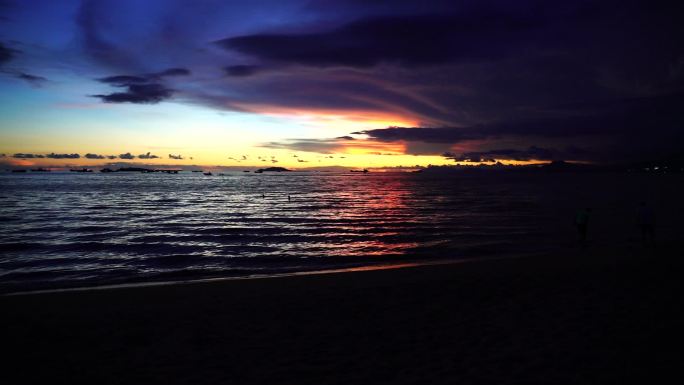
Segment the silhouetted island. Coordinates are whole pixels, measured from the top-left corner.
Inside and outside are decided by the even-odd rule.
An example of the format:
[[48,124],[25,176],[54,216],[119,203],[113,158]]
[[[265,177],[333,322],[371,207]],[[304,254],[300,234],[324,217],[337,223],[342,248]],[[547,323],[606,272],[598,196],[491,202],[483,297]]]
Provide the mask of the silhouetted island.
[[116,172],[153,172],[153,170],[145,168],[135,167],[124,167],[116,169]]
[[282,167],[268,167],[270,168],[265,168],[254,171],[257,173],[268,172],[288,172],[293,171]]

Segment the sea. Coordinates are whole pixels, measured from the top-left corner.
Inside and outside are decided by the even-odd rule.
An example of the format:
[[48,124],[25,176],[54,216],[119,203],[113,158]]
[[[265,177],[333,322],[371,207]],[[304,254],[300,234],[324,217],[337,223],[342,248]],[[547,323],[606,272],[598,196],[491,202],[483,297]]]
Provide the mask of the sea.
[[0,293],[121,285],[178,282],[222,278],[244,278],[414,264],[451,262],[487,258],[504,258],[538,254],[553,256],[578,247],[574,218],[578,209],[592,207],[588,237],[593,245],[641,241],[634,214],[639,202],[644,201],[654,207],[658,220],[658,237],[677,238],[682,234],[682,175],[570,174],[483,172],[442,174],[397,172],[284,172],[264,173],[228,172],[206,176],[201,173],[183,172],[176,174],[119,172],[105,173],[44,172],[0,173]]

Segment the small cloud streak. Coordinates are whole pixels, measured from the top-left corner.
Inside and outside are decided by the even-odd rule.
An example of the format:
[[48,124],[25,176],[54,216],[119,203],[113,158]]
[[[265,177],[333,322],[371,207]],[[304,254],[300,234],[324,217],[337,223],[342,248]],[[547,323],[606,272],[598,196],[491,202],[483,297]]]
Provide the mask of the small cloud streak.
[[262,143],[260,147],[276,149],[283,149],[297,151],[318,153],[325,154],[345,153],[356,154],[374,154],[382,152],[390,154],[403,154],[406,146],[402,143],[393,143],[370,140],[360,140],[354,139],[350,140],[345,137],[337,137],[339,138],[321,139],[291,139],[286,141]]
[[41,76],[29,74],[22,72],[18,72],[15,76],[19,79],[23,80],[35,86],[39,86],[43,85],[43,83],[47,81],[47,78]]
[[451,159],[457,162],[472,162],[476,163],[485,162],[494,162],[498,160],[528,161],[533,160],[545,161],[557,159],[561,153],[555,149],[543,148],[532,146],[525,150],[513,149],[500,149],[478,152],[468,152],[458,155],[448,152],[444,153],[443,156],[448,159]]

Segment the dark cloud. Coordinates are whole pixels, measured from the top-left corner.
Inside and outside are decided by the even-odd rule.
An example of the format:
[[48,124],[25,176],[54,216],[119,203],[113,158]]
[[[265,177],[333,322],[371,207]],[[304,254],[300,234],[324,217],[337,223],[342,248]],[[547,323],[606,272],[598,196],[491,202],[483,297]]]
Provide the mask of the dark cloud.
[[22,153],[16,153],[12,156],[13,158],[24,159],[44,158],[45,158],[45,156],[40,154]]
[[367,135],[372,139],[389,142],[400,141],[419,141],[435,143],[456,143],[468,140],[481,139],[490,135],[480,128],[476,127],[441,127],[437,128],[429,127],[402,127],[392,126],[392,127],[353,132],[352,134],[359,135]]
[[147,154],[142,154],[138,155],[138,158],[141,159],[157,159],[160,157],[149,152],[145,153]]
[[48,80],[44,77],[36,75],[29,74],[22,72],[15,74],[17,78],[28,82],[33,85],[38,86],[42,85],[43,83],[47,81]]
[[91,95],[109,103],[122,103],[153,104],[158,103],[173,96],[174,91],[158,81],[165,77],[189,75],[190,71],[183,68],[171,68],[160,72],[144,75],[117,75],[96,79],[100,82],[120,88],[124,88],[126,92],[118,92],[107,94]]
[[512,149],[498,149],[480,152],[469,152],[459,155],[447,152],[442,155],[445,157],[460,162],[493,162],[496,160],[513,160],[518,161],[541,160],[552,160],[565,159],[562,153],[557,150],[532,146],[524,150]]
[[[506,139],[521,142],[529,141],[562,142],[568,147],[574,141],[604,148],[604,150],[594,152],[593,157],[622,158],[638,153],[643,156],[650,157],[663,150],[674,152],[678,151],[678,145],[684,138],[681,128],[684,124],[684,116],[681,112],[681,106],[684,102],[684,93],[653,97],[625,99],[600,103],[582,103],[555,107],[555,116],[551,117],[500,122],[462,127],[392,127],[355,132],[352,134],[366,134],[370,140],[385,142],[414,142],[439,143],[454,145],[475,141],[488,141]],[[568,156],[589,157],[588,152],[564,152]],[[648,135],[650,130],[658,131],[658,135]],[[481,157],[487,157],[487,152],[483,152]],[[509,159],[516,159],[511,152]],[[472,152],[473,157],[477,157],[477,153]],[[537,151],[536,156],[543,156]],[[550,158],[544,156],[540,159]]]
[[[23,80],[35,86],[41,86],[47,79],[44,77],[23,72],[19,70],[15,69],[4,69],[0,72],[13,76],[18,79]],[[0,68],[6,63],[14,59],[20,51],[7,47],[0,41]]]
[[[488,148],[517,149],[524,153],[531,147],[555,149],[586,144],[592,154],[573,154],[598,160],[647,156],[663,151],[678,151],[676,144],[682,139],[681,95],[684,90],[684,28],[678,16],[680,6],[670,1],[571,1],[553,5],[538,1],[505,2],[501,1],[423,2],[406,0],[388,5],[343,2],[348,19],[289,32],[285,29],[230,37],[216,43],[230,52],[238,52],[269,68],[268,80],[252,80],[236,92],[240,106],[260,103],[287,108],[382,111],[424,123],[425,127],[365,130],[371,140],[389,142],[404,141],[413,153],[441,153],[449,145],[473,146],[472,152],[486,152]],[[336,142],[303,139],[266,144],[273,147],[330,152],[339,147]],[[231,105],[235,100],[220,97],[215,105]],[[417,151],[420,143],[434,143],[433,147]]]
[[[682,139],[681,95],[684,91],[684,37],[680,3],[661,0],[572,0],[563,2],[483,0],[398,0],[390,2],[353,0],[324,0],[313,2],[268,2],[269,18],[263,18],[263,4],[212,1],[189,4],[153,2],[133,9],[127,3],[84,0],[76,11],[76,59],[81,69],[95,64],[97,73],[118,75],[99,79],[106,91],[92,92],[104,102],[157,103],[180,93],[184,102],[225,110],[271,114],[282,112],[339,115],[356,122],[378,118],[407,126],[363,131],[367,138],[345,136],[334,139],[300,139],[276,141],[265,146],[307,151],[338,152],[352,140],[359,146],[379,143],[400,143],[408,154],[440,154],[445,151],[488,157],[487,152],[509,150],[525,153],[532,147],[554,150],[554,156],[566,156],[568,145],[587,150],[573,156],[587,158],[639,157],[676,150]],[[37,48],[17,43],[23,36],[12,36],[11,44],[0,45],[0,65],[14,64],[14,45],[30,51]],[[217,36],[215,31],[224,31],[218,46],[206,47],[207,36]],[[182,66],[191,65],[195,76]],[[243,63],[221,68],[225,63]],[[506,156],[526,156],[512,152]]]
[[111,16],[109,10],[101,6],[100,1],[90,0],[82,0],[78,9],[75,20],[80,32],[78,35],[79,41],[85,54],[94,60],[108,67],[121,68],[129,68],[136,65],[137,59],[130,54],[125,48],[120,46],[113,42],[110,36],[102,31],[103,25],[107,25]]
[[493,162],[502,160],[515,161],[533,161],[576,160],[584,160],[591,159],[595,154],[588,150],[571,146],[566,147],[562,149],[554,148],[547,148],[531,146],[526,149],[515,149],[511,148],[472,152],[466,152],[460,155],[450,152],[446,152],[442,154],[445,158],[460,162]]
[[105,159],[106,157],[107,156],[97,154],[89,153],[88,153],[84,155],[85,158],[90,159]]
[[244,77],[253,75],[259,71],[260,67],[252,65],[235,65],[229,66],[224,68],[226,75],[234,77]]
[[431,15],[422,15],[406,17],[379,17],[356,21],[329,32],[305,34],[271,34],[251,35],[228,38],[217,42],[220,46],[258,57],[264,60],[315,66],[335,66],[368,67],[384,62],[398,63],[405,66],[431,65],[468,59],[495,59],[506,55],[511,41],[533,36],[544,23],[515,13],[487,12],[481,10],[481,14]]
[[183,160],[183,159],[182,155],[178,154],[179,155],[168,154],[169,159],[179,160]]
[[[684,93],[646,98],[634,98],[598,103],[583,103],[555,106],[553,115],[544,118],[526,119],[460,127],[392,127],[353,132],[352,135],[365,135],[366,139],[347,136],[328,139],[294,139],[286,141],[263,143],[262,147],[314,152],[327,154],[341,152],[347,147],[357,146],[367,149],[378,148],[377,154],[386,154],[382,144],[402,143],[405,153],[416,155],[439,155],[453,147],[476,147],[459,155],[451,153],[444,155],[458,161],[472,161],[498,159],[517,160],[551,160],[558,159],[604,161],[626,159],[636,154],[646,158],[657,156],[659,151],[677,152],[684,137],[681,128],[684,124],[684,115],[680,111],[684,101]],[[489,149],[476,149],[480,147],[489,147],[498,142],[512,143],[516,146]],[[652,129],[656,130],[659,135],[644,135]],[[530,142],[544,143],[545,145],[529,145]]]
[[150,83],[152,84],[130,84],[125,86],[126,90],[125,92],[118,92],[107,94],[91,95],[94,97],[100,98],[103,102],[110,103],[125,103],[148,104],[155,104],[169,98],[173,95],[173,90],[170,89],[160,84]]
[[135,156],[128,152],[124,154],[120,154],[118,157],[121,159],[125,159],[130,160],[135,158]]
[[18,51],[15,50],[7,47],[2,43],[0,41],[0,66],[13,59],[16,55]]
[[56,159],[79,159],[80,155],[76,153],[68,154],[61,154],[51,153],[46,155],[47,158]]

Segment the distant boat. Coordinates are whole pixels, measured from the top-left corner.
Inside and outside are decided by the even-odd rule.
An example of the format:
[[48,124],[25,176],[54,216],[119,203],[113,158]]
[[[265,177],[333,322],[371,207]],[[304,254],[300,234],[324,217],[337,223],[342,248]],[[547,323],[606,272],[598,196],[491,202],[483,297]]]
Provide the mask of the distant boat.
[[247,170],[242,171],[245,173],[249,173],[251,171]]
[[32,172],[50,172],[51,170],[44,168],[38,168],[34,169],[31,169]]
[[359,173],[366,173],[370,172],[366,169],[362,169],[364,170],[350,170],[350,172]]
[[204,172],[203,174],[206,176],[211,176],[214,175],[210,172]]
[[260,170],[255,170],[254,173],[263,173],[263,170],[259,169]]
[[197,173],[202,172],[202,170],[192,170],[193,173]]
[[91,169],[83,168],[81,169],[70,169],[71,172],[75,172],[86,173],[92,172],[92,170]]
[[14,173],[24,173],[27,171],[24,169],[16,169],[11,171]]

